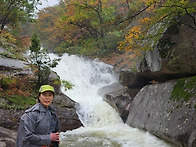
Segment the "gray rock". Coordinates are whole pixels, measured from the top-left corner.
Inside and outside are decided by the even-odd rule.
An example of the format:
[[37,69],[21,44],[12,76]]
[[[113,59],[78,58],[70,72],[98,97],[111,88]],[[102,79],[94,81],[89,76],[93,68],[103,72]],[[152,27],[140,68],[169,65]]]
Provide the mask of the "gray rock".
[[113,84],[103,87],[98,90],[98,94],[102,97],[106,96],[104,95],[106,94],[118,91],[119,90],[125,89],[124,86],[123,86],[119,83],[113,83]]
[[132,98],[125,92],[126,91],[122,89],[116,92],[113,92],[106,95],[105,96],[103,99],[105,101],[110,104],[113,108],[115,108],[117,112],[118,112],[120,117],[121,117],[124,122],[126,121],[129,113],[129,108],[131,104],[132,100]]
[[4,58],[0,57],[0,66],[1,68],[5,67],[3,68],[16,69],[24,69],[26,66],[26,62],[24,62],[19,60]]
[[142,76],[141,76],[137,73],[131,71],[127,71],[127,70],[125,71],[121,71],[119,77],[119,81],[123,86],[127,86],[129,88],[135,89],[139,89],[147,85],[148,83],[149,85],[150,80],[149,78]]
[[141,129],[145,130],[159,137],[167,140],[174,143],[179,146],[192,147],[196,147],[196,112],[194,107],[196,103],[196,98],[194,97],[190,98],[188,102],[182,101],[178,101],[170,100],[171,92],[173,88],[176,83],[175,81],[171,81],[166,83],[150,85],[143,88],[139,92],[134,99],[130,107],[129,112],[128,118],[126,122],[129,125]]
[[54,101],[52,105],[57,111],[57,114],[60,120],[61,126],[61,131],[64,132],[68,130],[72,130],[81,127],[82,125],[81,121],[80,121],[76,112],[76,107],[74,107],[78,104],[76,102],[72,100],[67,96],[62,93],[63,94],[57,95],[55,95]]
[[15,146],[16,136],[16,132],[2,127],[0,127],[0,147],[14,147]]
[[147,51],[145,51],[144,55],[145,53],[145,55],[143,59],[137,67],[137,68],[139,72],[143,72],[147,70],[152,71],[152,72],[159,71],[162,67],[162,60],[160,56],[159,51],[156,45],[153,50]]
[[119,83],[113,83],[113,84],[106,86],[100,89],[99,88],[98,94],[102,96],[103,100],[110,104],[119,114],[123,121],[125,122],[127,118],[129,110],[130,103],[132,102],[132,98],[130,96],[127,92],[125,87],[124,87]]
[[195,26],[193,19],[195,19],[195,16],[191,17],[189,16],[191,15],[183,15],[185,16],[181,16],[180,21],[178,25],[172,26],[166,30],[162,36],[157,44],[155,44],[152,40],[151,45],[153,48],[153,50],[145,51],[143,52],[143,56],[140,62],[138,63],[137,68],[139,72],[146,72],[144,71],[156,72],[158,71],[163,74],[178,73],[182,74],[185,73],[192,74],[196,74],[196,41],[195,43],[196,38],[196,34],[194,30],[191,26]]

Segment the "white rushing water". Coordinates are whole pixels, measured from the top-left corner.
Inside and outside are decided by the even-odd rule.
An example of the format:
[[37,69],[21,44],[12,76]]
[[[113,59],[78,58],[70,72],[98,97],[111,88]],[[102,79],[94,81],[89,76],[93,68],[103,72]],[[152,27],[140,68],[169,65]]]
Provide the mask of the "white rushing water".
[[[95,60],[87,60],[83,58],[73,55],[70,56],[64,53],[57,67],[56,66],[53,70],[57,72],[61,79],[68,81],[74,85],[73,89],[66,91],[62,88],[63,92],[72,99],[81,105],[77,108],[79,117],[84,126],[74,130],[60,133],[61,141],[60,147],[159,147],[157,146],[166,147],[171,147],[171,145],[160,139],[148,133],[129,126],[123,123],[117,112],[106,102],[102,101],[102,97],[98,95],[98,90],[103,87],[111,84],[117,82],[116,77],[112,70],[112,66],[106,64]],[[52,54],[51,57],[58,57]]]

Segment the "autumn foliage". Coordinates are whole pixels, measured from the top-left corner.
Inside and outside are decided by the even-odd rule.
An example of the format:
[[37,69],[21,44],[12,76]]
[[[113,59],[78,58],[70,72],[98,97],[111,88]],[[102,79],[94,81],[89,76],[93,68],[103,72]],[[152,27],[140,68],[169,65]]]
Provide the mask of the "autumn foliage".
[[[39,12],[39,17],[36,24],[39,36],[51,47],[56,49],[59,52],[82,53],[89,52],[98,54],[101,53],[107,53],[116,51],[117,45],[119,50],[123,50],[127,51],[135,49],[140,50],[151,50],[166,30],[171,26],[178,24],[181,16],[186,15],[190,16],[194,23],[195,21],[194,17],[196,4],[194,1],[184,0],[112,0],[77,0],[79,1],[71,0],[62,0],[58,6],[46,8]],[[191,25],[192,29],[196,30],[196,25]],[[110,38],[109,43],[107,38]]]
[[194,24],[195,25],[185,24],[183,25],[189,25],[195,32],[196,28],[196,23],[194,16],[196,11],[195,6],[196,6],[196,2],[192,2],[183,0],[149,0],[147,1],[146,1],[144,6],[145,10],[145,15],[141,16],[135,20],[137,25],[131,27],[125,35],[125,41],[120,42],[120,44],[118,48],[121,50],[131,50],[135,49],[144,50],[148,50],[153,49],[154,46],[159,40],[165,31],[170,27],[179,24],[181,16],[186,15],[187,15],[193,20]]

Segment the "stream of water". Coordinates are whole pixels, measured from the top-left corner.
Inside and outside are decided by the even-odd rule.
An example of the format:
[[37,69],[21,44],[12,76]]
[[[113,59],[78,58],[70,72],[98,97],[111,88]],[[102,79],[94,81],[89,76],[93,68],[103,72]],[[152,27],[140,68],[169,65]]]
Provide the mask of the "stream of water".
[[[102,96],[98,95],[98,90],[103,87],[117,82],[116,74],[115,76],[112,66],[106,64],[97,60],[89,60],[73,55],[64,54],[61,58],[61,60],[58,65],[53,70],[57,72],[61,79],[71,82],[74,86],[73,89],[65,91],[62,86],[62,91],[68,96],[75,101],[79,103],[77,110],[79,117],[84,126],[74,130],[60,133],[60,138],[61,142],[60,147],[171,147],[174,146],[146,132],[131,127],[123,123],[123,122],[116,111],[109,104],[102,100]],[[51,53],[51,58],[56,58],[57,56]]]

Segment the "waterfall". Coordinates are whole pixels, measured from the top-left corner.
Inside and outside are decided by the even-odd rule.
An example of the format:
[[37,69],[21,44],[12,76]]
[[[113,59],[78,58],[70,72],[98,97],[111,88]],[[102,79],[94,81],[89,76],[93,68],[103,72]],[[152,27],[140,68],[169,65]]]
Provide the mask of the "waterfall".
[[[75,101],[79,103],[79,105],[77,108],[77,113],[80,119],[84,126],[74,130],[65,132],[61,132],[61,147],[90,147],[94,146],[99,147],[132,147],[139,147],[143,146],[148,147],[155,147],[159,146],[164,147],[170,147],[171,145],[146,132],[131,127],[123,123],[116,110],[112,108],[109,104],[102,100],[102,96],[98,95],[98,90],[103,87],[118,82],[117,77],[113,71],[113,67],[98,60],[90,60],[80,57],[73,55],[64,54],[61,59],[57,67],[53,68],[54,72],[55,70],[62,80],[65,80],[73,84],[73,89],[65,91],[62,86],[62,91],[68,96]],[[55,58],[58,56],[51,54],[51,58]]]

